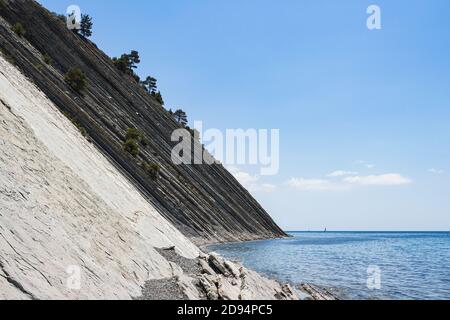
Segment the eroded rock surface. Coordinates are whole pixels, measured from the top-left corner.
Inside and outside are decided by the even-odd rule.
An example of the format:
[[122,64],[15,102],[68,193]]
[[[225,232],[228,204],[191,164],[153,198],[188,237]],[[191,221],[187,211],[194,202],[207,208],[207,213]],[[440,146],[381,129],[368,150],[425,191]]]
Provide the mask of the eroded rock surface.
[[[248,240],[286,236],[247,191],[221,165],[175,166],[169,158],[173,144],[169,139],[177,125],[168,113],[131,78],[121,73],[112,65],[111,60],[92,43],[71,33],[60,20],[32,0],[3,0],[0,14],[0,299],[129,299],[140,297],[150,299],[183,298],[196,299],[287,299],[296,297],[279,284],[239,265],[215,255],[202,254],[196,245],[214,242]],[[142,147],[139,157],[135,159],[125,152],[122,145],[125,131],[131,127],[139,129],[148,138],[148,146]],[[81,67],[88,77],[89,86],[84,94],[75,93],[64,81],[64,74],[72,67]],[[162,168],[158,181],[151,180],[139,165],[143,161],[158,163]],[[11,31],[11,24],[21,22],[27,31],[22,39]],[[49,66],[42,60],[45,53],[53,59]],[[79,127],[86,129],[88,137],[82,137]],[[63,113],[74,119],[79,129]]]
[[169,250],[157,250],[169,261],[181,267],[169,278],[147,282],[143,294],[139,299],[148,299],[152,300],[166,297],[166,293],[161,293],[161,287],[166,286],[168,291],[172,293],[173,297],[182,300],[188,297],[189,299],[218,300],[295,300],[299,299],[298,295],[288,284],[281,285],[275,281],[270,280],[248,269],[237,263],[226,260],[213,253],[208,255],[201,253],[199,257],[195,259],[187,259],[179,255],[174,248]]
[[[38,86],[59,110],[73,118],[83,127],[96,146],[158,210],[167,219],[196,244],[230,241],[251,240],[286,236],[265,211],[222,165],[174,165],[171,159],[171,151],[176,143],[171,141],[171,134],[178,126],[170,115],[131,77],[122,73],[112,64],[111,59],[102,52],[91,42],[69,31],[64,23],[33,0],[2,0],[3,6],[0,12],[0,48],[18,68]],[[136,160],[123,150],[124,134],[128,128],[138,128],[146,137],[149,143],[142,147]],[[65,72],[75,67],[81,68],[87,76],[88,87],[82,95],[75,92],[64,82]],[[155,163],[161,166],[160,178],[154,182],[141,167],[142,162]],[[26,30],[25,38],[19,38],[10,28],[19,21]],[[48,66],[42,58],[45,53],[53,60]]]
[[[273,298],[281,289],[279,284],[223,260],[216,255],[210,256],[204,254],[165,218],[142,195],[96,148],[93,144],[84,138],[73,124],[63,116],[52,102],[14,67],[0,56],[0,299],[130,299],[137,297],[164,299],[199,299],[207,297],[212,299]],[[220,272],[211,271],[211,260]]]
[[184,256],[192,258],[198,255],[199,250],[149,204],[140,194],[77,130],[54,106],[44,95],[12,66],[0,57],[0,279],[0,298],[34,298],[38,299],[77,298],[97,298],[126,299],[140,294],[142,284],[149,279],[172,276],[172,266],[153,248],[176,245]]

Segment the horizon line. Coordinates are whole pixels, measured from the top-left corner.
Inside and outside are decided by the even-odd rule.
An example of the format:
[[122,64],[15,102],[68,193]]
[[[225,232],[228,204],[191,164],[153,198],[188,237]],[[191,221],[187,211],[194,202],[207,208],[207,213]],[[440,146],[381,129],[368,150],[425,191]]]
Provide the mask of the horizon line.
[[331,232],[355,232],[376,233],[410,233],[414,232],[419,233],[450,233],[450,230],[419,230],[402,230],[404,231],[398,230],[376,230],[374,231],[362,230],[313,230],[282,230],[287,233],[292,232],[318,232],[322,233]]

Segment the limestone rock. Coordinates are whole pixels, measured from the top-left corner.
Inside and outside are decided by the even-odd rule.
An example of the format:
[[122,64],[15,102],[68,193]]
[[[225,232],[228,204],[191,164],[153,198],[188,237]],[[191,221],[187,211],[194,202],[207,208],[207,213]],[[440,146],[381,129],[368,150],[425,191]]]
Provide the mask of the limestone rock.
[[201,287],[202,287],[205,293],[208,300],[218,300],[219,296],[217,287],[216,283],[216,279],[213,278],[205,275],[202,275],[200,279],[199,279]]
[[211,253],[209,256],[208,261],[211,268],[218,273],[223,275],[227,277],[231,274],[229,272],[226,268],[224,264],[222,259],[216,254],[215,253]]
[[210,275],[216,274],[215,273],[213,269],[212,271],[212,269],[206,261],[202,259],[199,259],[199,263],[203,273]]
[[[252,240],[287,236],[257,202],[222,165],[175,165],[170,157],[174,144],[171,140],[172,132],[180,128],[170,114],[160,105],[131,77],[119,71],[108,56],[99,50],[95,44],[71,32],[59,19],[33,0],[7,0],[0,10],[0,44],[3,51],[12,58],[23,74],[35,83],[62,113],[67,113],[84,130],[101,153],[113,162],[115,166],[143,196],[154,204],[159,213],[176,226],[178,230],[197,244],[227,241]],[[126,130],[132,127],[138,129],[147,137],[147,146],[140,146],[140,153],[136,159],[125,152],[122,145]],[[88,87],[82,95],[73,91],[64,80],[65,73],[75,66],[81,68],[87,76]],[[141,162],[156,163],[162,167],[158,181],[152,180],[141,166]],[[26,37],[20,39],[11,29],[11,25],[21,22],[27,31]],[[42,54],[48,54],[53,61],[48,66],[42,59]]]
[[235,264],[229,261],[224,261],[224,265],[225,267],[230,273],[233,277],[238,278],[239,278],[240,274],[240,272],[238,268],[237,268]]

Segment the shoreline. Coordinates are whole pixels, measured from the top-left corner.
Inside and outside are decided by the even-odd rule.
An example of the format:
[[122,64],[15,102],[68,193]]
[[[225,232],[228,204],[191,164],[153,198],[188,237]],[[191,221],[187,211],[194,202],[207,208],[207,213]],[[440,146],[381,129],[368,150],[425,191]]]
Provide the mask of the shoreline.
[[[299,283],[287,282],[287,283],[297,295],[299,300],[341,300],[345,297],[340,297],[334,293],[330,292],[331,288],[316,285],[312,283]],[[212,246],[217,246],[233,244],[252,243],[274,240],[280,240],[292,238],[294,237],[290,235],[291,232],[286,231],[287,237],[280,237],[264,239],[245,241],[240,241],[219,243],[200,246],[199,247],[200,250],[207,253],[220,255],[224,259],[228,259],[208,248]],[[232,258],[231,261],[236,262],[241,264],[250,270],[252,270],[262,276],[281,284],[286,282],[282,280],[265,273],[251,269],[250,267],[245,265],[241,260],[233,260],[237,258]]]
[[158,253],[170,262],[173,268],[173,277],[146,281],[141,295],[133,300],[228,300],[232,301],[249,300],[300,300],[300,296],[297,291],[288,284],[282,284],[244,266],[236,262],[227,260],[218,254],[200,252],[199,257],[194,259],[188,259],[179,254],[176,247],[157,249]]

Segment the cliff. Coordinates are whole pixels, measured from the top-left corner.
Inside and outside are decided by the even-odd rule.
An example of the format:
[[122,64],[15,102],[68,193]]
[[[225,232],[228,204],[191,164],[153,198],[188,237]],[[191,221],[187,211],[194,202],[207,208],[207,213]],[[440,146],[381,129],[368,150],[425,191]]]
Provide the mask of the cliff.
[[224,260],[214,255],[205,255],[156,210],[139,192],[79,131],[38,88],[27,79],[12,65],[0,56],[0,299],[240,299],[289,299],[297,298],[288,286],[282,286],[255,273],[236,263]]
[[[172,133],[178,126],[171,116],[129,76],[117,70],[109,57],[97,48],[95,44],[69,31],[61,20],[33,0],[3,0],[0,10],[0,47],[4,55],[27,77],[38,87],[60,112],[66,114],[85,130],[94,148],[107,158],[128,181],[122,183],[131,184],[149,204],[183,234],[197,244],[227,241],[252,240],[285,236],[284,232],[277,226],[267,213],[222,165],[174,165],[171,160],[171,151],[174,145],[170,138]],[[147,143],[136,160],[123,149],[124,134],[128,128],[137,128],[146,136]],[[73,67],[80,67],[87,76],[88,86],[83,94],[77,94],[64,80],[64,74]],[[156,163],[161,167],[160,176],[157,181],[150,179],[142,167],[141,162]],[[11,26],[18,22],[24,26],[26,33],[23,38],[11,31]],[[48,66],[43,60],[43,55],[50,55],[52,62]],[[83,169],[77,166],[74,171]]]

